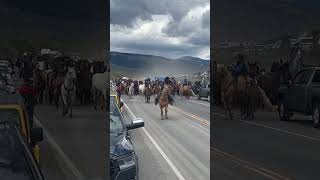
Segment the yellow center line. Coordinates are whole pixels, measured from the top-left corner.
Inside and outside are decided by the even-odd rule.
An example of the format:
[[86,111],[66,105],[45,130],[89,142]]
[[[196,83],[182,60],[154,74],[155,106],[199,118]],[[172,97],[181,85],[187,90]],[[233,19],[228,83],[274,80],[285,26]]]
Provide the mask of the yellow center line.
[[215,154],[226,157],[230,159],[235,162],[243,164],[243,167],[261,175],[269,178],[273,180],[291,180],[291,178],[280,175],[280,174],[262,167],[248,161],[243,160],[235,156],[231,155],[216,148],[212,147],[210,147],[211,150],[215,152]]
[[199,121],[204,124],[210,125],[210,122],[209,121],[194,115],[186,112],[176,107],[169,107],[176,111],[180,111],[179,112],[188,116],[194,119]]

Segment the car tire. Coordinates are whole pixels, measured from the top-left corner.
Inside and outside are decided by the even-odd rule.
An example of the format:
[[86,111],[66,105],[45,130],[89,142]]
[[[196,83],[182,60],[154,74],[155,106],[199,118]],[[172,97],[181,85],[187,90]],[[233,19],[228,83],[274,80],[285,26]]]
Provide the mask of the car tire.
[[280,121],[288,121],[289,119],[288,112],[285,112],[285,105],[284,103],[280,101],[278,105],[278,112]]
[[313,120],[313,127],[316,128],[320,128],[320,109],[319,102],[318,104],[317,102],[313,104],[313,112],[312,116]]
[[200,94],[198,92],[197,99],[200,100],[201,99]]

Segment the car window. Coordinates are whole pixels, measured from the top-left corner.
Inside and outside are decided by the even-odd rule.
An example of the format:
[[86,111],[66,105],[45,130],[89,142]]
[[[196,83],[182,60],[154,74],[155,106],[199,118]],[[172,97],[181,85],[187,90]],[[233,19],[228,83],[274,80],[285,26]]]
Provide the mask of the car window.
[[312,82],[316,83],[320,83],[320,71],[316,71],[314,75],[313,80]]
[[19,111],[15,109],[10,109],[0,108],[0,118],[1,116],[0,120],[1,124],[3,122],[7,122],[14,123],[20,126],[20,122],[21,122]]
[[110,131],[113,132],[119,132],[124,130],[124,127],[121,114],[118,107],[117,106],[115,102],[116,101],[110,101]]
[[303,71],[299,73],[298,73],[294,81],[295,84],[307,84],[309,81],[311,74],[312,76],[313,71],[311,70],[305,70],[307,71]]

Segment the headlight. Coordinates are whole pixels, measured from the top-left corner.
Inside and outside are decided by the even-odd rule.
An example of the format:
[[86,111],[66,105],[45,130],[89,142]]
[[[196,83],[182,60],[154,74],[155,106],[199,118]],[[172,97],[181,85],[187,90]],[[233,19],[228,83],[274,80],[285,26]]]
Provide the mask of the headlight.
[[120,170],[123,170],[131,167],[135,165],[135,156],[133,152],[130,156],[120,159],[118,161],[119,166]]

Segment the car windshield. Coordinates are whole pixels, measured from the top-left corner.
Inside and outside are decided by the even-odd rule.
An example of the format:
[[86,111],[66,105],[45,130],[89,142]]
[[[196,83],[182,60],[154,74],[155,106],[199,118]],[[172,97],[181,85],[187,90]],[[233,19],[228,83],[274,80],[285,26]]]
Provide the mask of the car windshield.
[[0,123],[4,122],[8,122],[18,124],[20,124],[21,118],[20,120],[20,115],[18,111],[19,110],[17,110],[13,108],[0,108]]
[[124,130],[124,126],[122,121],[122,117],[118,107],[117,106],[114,100],[112,101],[110,101],[110,132],[122,132]]

